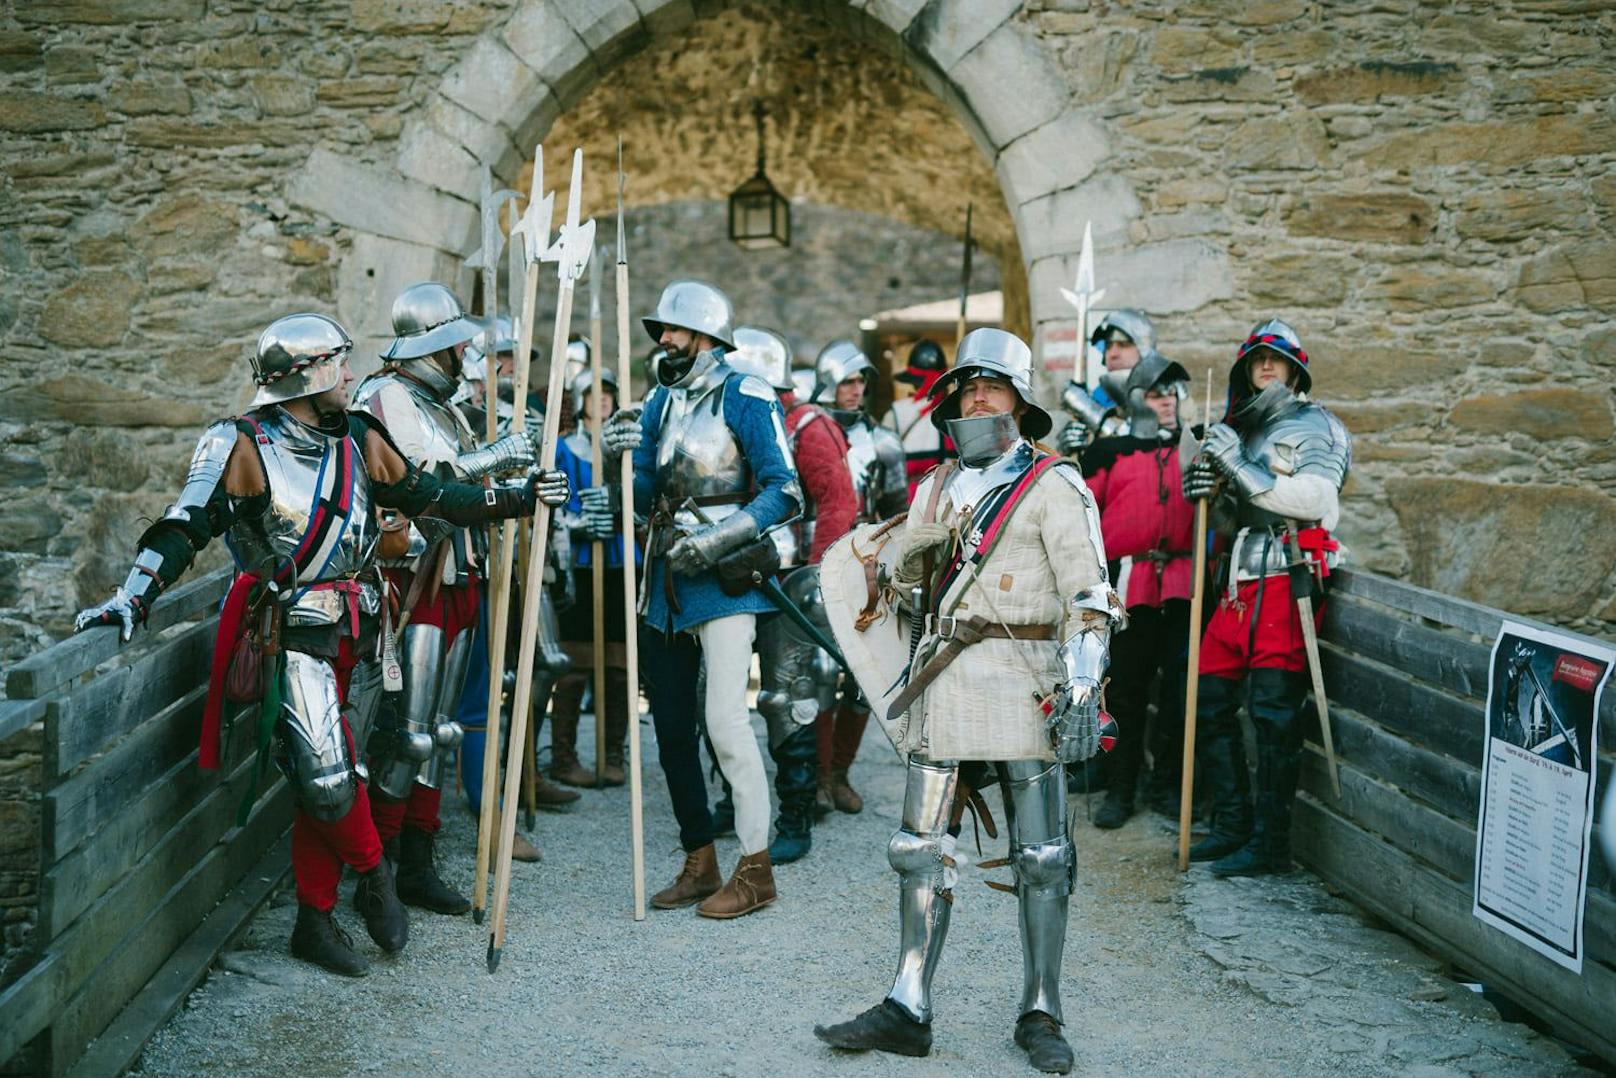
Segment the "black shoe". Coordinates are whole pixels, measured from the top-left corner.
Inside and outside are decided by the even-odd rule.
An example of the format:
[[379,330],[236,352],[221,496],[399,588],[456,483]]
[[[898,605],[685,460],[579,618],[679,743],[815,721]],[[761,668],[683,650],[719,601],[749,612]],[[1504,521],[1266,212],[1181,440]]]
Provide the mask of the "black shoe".
[[403,903],[447,915],[462,915],[470,909],[470,901],[451,888],[439,877],[435,864],[433,835],[413,827],[405,827],[400,836],[396,886],[398,897]]
[[1069,1073],[1074,1065],[1074,1056],[1071,1048],[1060,1032],[1060,1023],[1045,1012],[1034,1010],[1022,1016],[1017,1022],[1014,1034],[1015,1043],[1026,1051],[1030,1062],[1037,1070],[1048,1073]]
[[1131,800],[1120,795],[1113,791],[1108,793],[1106,798],[1093,820],[1093,826],[1099,829],[1116,829],[1122,827],[1134,813],[1134,806]]
[[812,846],[811,831],[805,827],[800,828],[792,826],[782,818],[777,821],[776,835],[768,847],[771,863],[776,865],[794,862],[809,854]]
[[877,1050],[907,1056],[922,1057],[928,1055],[931,1047],[931,1028],[929,1023],[916,1022],[902,1007],[890,1000],[883,1001],[849,1021],[829,1026],[815,1025],[814,1032],[817,1037],[832,1047],[849,1051]]
[[394,954],[404,949],[408,939],[408,915],[396,892],[392,867],[384,855],[373,870],[361,875],[355,889],[353,901],[354,907],[363,917],[368,933],[374,942],[385,951]]
[[1193,844],[1189,851],[1189,859],[1193,862],[1215,861],[1228,856],[1240,850],[1250,842],[1250,834],[1232,834],[1215,830],[1200,841]]
[[351,939],[335,921],[330,911],[319,911],[310,906],[299,904],[295,926],[290,941],[290,950],[293,955],[331,972],[350,977],[363,977],[369,973],[369,962],[353,950]]
[[1292,866],[1288,855],[1274,853],[1264,842],[1254,839],[1239,849],[1215,861],[1211,866],[1212,875],[1222,878],[1282,874],[1290,871]]

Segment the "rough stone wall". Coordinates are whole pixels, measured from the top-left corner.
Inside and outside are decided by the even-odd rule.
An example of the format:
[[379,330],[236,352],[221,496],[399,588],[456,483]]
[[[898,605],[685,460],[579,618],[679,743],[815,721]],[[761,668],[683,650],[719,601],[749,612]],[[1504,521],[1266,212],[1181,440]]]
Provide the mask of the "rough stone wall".
[[[1616,544],[1598,541],[1616,522],[1609,371],[1616,365],[1616,282],[1612,13],[1579,0],[1422,4],[1412,0],[1109,3],[1102,0],[829,0],[718,13],[723,4],[638,0],[643,19],[625,1],[443,3],[401,0],[15,0],[0,13],[0,628],[0,663],[65,632],[71,612],[117,581],[141,516],[158,512],[182,473],[197,424],[241,405],[240,362],[254,335],[273,315],[301,307],[358,312],[354,332],[374,341],[396,286],[431,275],[469,286],[458,259],[471,245],[470,162],[494,159],[511,183],[535,140],[626,65],[656,63],[646,46],[688,39],[715,17],[750,24],[763,36],[783,10],[795,36],[871,67],[906,63],[991,159],[1024,265],[1006,269],[1007,291],[1023,269],[1041,348],[1058,336],[1083,220],[1093,218],[1107,298],[1159,311],[1163,346],[1197,373],[1213,365],[1220,388],[1231,347],[1262,312],[1290,316],[1316,358],[1319,397],[1338,407],[1359,436],[1345,532],[1365,565],[1596,632],[1616,627]],[[881,207],[958,203],[960,176],[932,165],[906,172],[887,144],[860,179]],[[856,107],[910,116],[916,99],[853,79],[864,100],[803,98],[801,160]],[[752,87],[702,84],[699,76],[665,88],[670,98],[751,100]],[[818,66],[796,60],[786,83],[816,79]],[[667,130],[671,169],[688,132]]]
[[[1233,349],[1260,315],[1279,314],[1298,326],[1313,362],[1316,396],[1337,410],[1356,435],[1356,452],[1342,529],[1360,564],[1448,592],[1599,633],[1616,629],[1616,544],[1603,539],[1616,523],[1616,455],[1611,408],[1616,309],[1616,15],[1608,5],[1570,0],[1519,0],[1513,3],[1310,2],[1291,0],[1104,3],[1081,0],[1030,0],[1019,15],[1059,57],[1074,101],[1105,125],[1113,154],[1090,179],[1062,196],[1069,229],[1095,218],[1098,275],[1110,301],[1157,309],[1160,344],[1201,380],[1210,366],[1221,398]],[[1076,268],[1023,234],[1036,298]],[[1157,252],[1147,267],[1136,264],[1139,250]]]

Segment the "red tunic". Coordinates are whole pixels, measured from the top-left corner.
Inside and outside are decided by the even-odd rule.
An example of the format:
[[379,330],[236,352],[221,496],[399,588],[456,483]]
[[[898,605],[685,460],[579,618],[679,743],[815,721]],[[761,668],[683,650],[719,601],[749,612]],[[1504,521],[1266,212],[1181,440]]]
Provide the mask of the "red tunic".
[[807,560],[809,564],[816,564],[830,544],[850,530],[856,518],[858,505],[845,460],[848,450],[845,437],[836,422],[819,406],[796,402],[792,394],[782,394],[782,402],[787,411],[786,428],[791,437],[799,479],[807,501],[807,511],[815,522],[812,541]]
[[1182,493],[1177,443],[1129,437],[1102,438],[1083,452],[1083,472],[1101,513],[1101,528],[1108,559],[1113,563],[1127,561],[1117,572],[1117,588],[1127,606],[1158,606],[1171,599],[1189,599],[1193,591],[1193,564],[1192,555],[1194,510]]

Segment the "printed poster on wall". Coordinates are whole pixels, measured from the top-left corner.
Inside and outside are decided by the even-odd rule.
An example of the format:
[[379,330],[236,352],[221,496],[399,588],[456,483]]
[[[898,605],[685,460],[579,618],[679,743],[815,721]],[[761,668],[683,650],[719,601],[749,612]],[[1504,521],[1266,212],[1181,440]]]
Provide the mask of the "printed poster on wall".
[[1581,973],[1584,945],[1583,928],[1596,776],[1598,707],[1616,650],[1541,628],[1505,621],[1495,642],[1490,666],[1472,914],[1569,969]]

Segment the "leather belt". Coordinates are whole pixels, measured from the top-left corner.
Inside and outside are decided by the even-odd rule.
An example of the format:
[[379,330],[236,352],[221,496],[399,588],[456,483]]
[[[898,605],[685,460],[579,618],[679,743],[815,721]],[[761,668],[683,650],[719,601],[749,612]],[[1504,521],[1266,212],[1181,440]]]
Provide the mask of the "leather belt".
[[1056,639],[1056,627],[1046,623],[1008,625],[977,616],[961,619],[956,617],[928,615],[927,626],[938,638],[947,641],[946,646],[913,675],[888,709],[887,721],[896,721],[939,675],[968,647],[985,639],[1011,639],[1019,641],[1046,641]]

